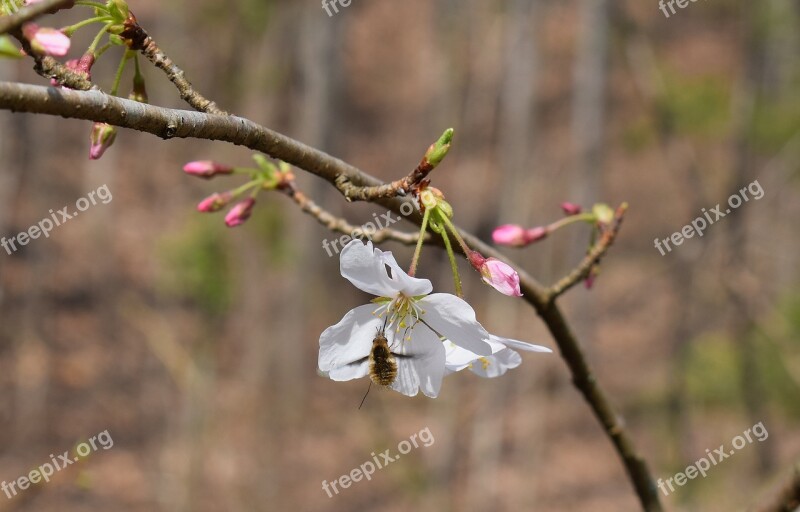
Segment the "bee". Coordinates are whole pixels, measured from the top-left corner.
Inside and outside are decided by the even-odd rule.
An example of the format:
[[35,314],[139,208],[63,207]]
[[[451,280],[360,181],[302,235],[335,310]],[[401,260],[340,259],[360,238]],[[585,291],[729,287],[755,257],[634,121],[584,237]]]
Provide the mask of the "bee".
[[397,363],[395,357],[391,352],[385,333],[385,326],[379,329],[374,339],[369,359],[370,360],[369,371],[370,378],[376,385],[389,386],[394,382],[397,376]]

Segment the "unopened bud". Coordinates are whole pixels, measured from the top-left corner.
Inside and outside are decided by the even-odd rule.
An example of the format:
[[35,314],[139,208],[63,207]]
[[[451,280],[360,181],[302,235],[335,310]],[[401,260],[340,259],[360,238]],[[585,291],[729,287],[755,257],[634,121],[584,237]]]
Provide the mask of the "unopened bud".
[[543,239],[547,237],[550,231],[545,227],[539,226],[526,230],[525,236],[526,244],[533,243]]
[[225,218],[225,224],[229,227],[235,227],[241,225],[251,216],[255,203],[255,199],[251,197],[244,200],[236,204],[228,213]]
[[64,33],[52,28],[41,28],[37,25],[33,23],[28,23],[23,26],[23,33],[25,38],[29,40],[31,47],[35,52],[42,55],[63,56],[68,52],[71,42],[69,38]]
[[123,21],[127,19],[129,15],[129,8],[127,2],[123,0],[110,0],[108,3],[109,12],[114,18],[118,20]]
[[614,216],[614,210],[606,204],[602,203],[598,203],[593,206],[592,212],[594,215],[597,223],[602,226],[606,226],[612,223]]
[[425,154],[425,159],[431,166],[435,167],[442,161],[449,151],[454,132],[453,128],[448,128],[437,141],[429,147]]
[[506,245],[510,246],[521,247],[526,244],[526,230],[522,227],[518,225],[506,224],[495,228],[492,234],[493,242],[499,245]]
[[116,127],[108,124],[95,122],[93,125],[90,137],[90,159],[95,160],[99,159],[104,153],[113,143],[116,137],[117,131]]
[[574,203],[568,202],[563,202],[560,206],[566,215],[570,216],[580,214],[582,210],[581,206]]
[[493,257],[485,258],[478,252],[472,251],[468,256],[471,265],[482,274],[483,281],[505,295],[515,297],[523,296],[520,289],[520,281],[518,273],[509,265]]
[[233,173],[233,168],[229,166],[208,160],[203,161],[193,161],[188,163],[183,167],[183,171],[188,174],[206,179],[209,179],[217,175],[227,175]]
[[143,103],[148,103],[148,95],[146,90],[145,81],[143,75],[139,73],[135,73],[133,80],[133,89],[129,95],[129,99]]
[[16,47],[8,37],[4,35],[0,35],[0,57],[18,58],[22,58],[23,54],[21,52],[19,48]]
[[205,213],[216,212],[228,205],[233,198],[233,195],[227,191],[222,193],[215,193],[202,200],[197,206],[197,211]]

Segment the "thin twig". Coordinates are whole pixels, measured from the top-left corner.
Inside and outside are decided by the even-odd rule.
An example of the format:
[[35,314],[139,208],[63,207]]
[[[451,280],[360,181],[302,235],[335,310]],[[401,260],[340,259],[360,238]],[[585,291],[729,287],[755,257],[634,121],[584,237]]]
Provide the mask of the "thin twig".
[[348,201],[373,201],[378,199],[389,198],[400,196],[404,196],[417,185],[420,184],[435,167],[428,162],[426,158],[423,158],[417,167],[407,176],[401,179],[385,184],[367,187],[354,185],[346,176],[340,176],[336,181],[335,185]]
[[627,208],[627,204],[623,204],[616,210],[614,219],[610,226],[603,232],[599,240],[589,251],[579,265],[568,274],[553,285],[547,291],[546,301],[551,302],[564,293],[576,284],[587,277],[595,265],[599,263],[602,258],[614,242],[621,226],[622,221]]
[[[0,82],[0,109],[52,115],[103,122],[154,134],[165,138],[178,137],[225,141],[259,151],[320,177],[335,185],[340,176],[346,176],[349,182],[360,187],[382,186],[380,181],[355,167],[316,149],[243,118],[167,109],[109,96],[97,91],[78,91],[4,82]],[[554,300],[549,300],[548,290],[527,273],[518,269],[523,299],[533,306],[550,331],[571,373],[574,384],[584,397],[618,453],[643,508],[647,512],[661,512],[658,492],[645,461],[636,448],[632,437],[592,371],[578,341]],[[509,262],[504,256],[472,235],[458,229],[467,244],[485,256]],[[402,199],[396,198],[377,198],[374,202],[401,214]],[[419,214],[413,213],[407,217],[417,224],[421,219]]]
[[181,98],[196,110],[210,114],[227,115],[225,111],[219,108],[216,103],[206,98],[193,88],[192,84],[185,78],[185,72],[172,61],[159,47],[153,39],[138,23],[132,12],[125,24],[125,31],[119,35],[128,41],[129,47],[133,50],[138,51],[155,66],[163,71],[179,92]]
[[4,15],[0,16],[0,34],[9,33],[19,28],[25,23],[45,14],[51,14],[56,12],[61,9],[74,7],[74,0],[44,0],[42,1],[22,8],[14,14]]
[[38,54],[32,49],[29,41],[24,36],[21,29],[17,28],[12,31],[11,35],[15,37],[22,46],[24,51],[33,58],[35,63],[34,68],[37,74],[45,78],[54,80],[62,86],[77,90],[97,90],[99,87],[94,84],[84,75],[73,71],[66,67],[50,56],[43,56]]
[[387,228],[372,230],[367,229],[363,226],[355,226],[327,211],[315,203],[295,187],[289,187],[283,190],[300,208],[304,212],[315,218],[319,223],[332,231],[342,233],[354,238],[366,238],[376,243],[388,240],[396,241],[408,245],[415,245],[419,238],[419,234],[402,232]]

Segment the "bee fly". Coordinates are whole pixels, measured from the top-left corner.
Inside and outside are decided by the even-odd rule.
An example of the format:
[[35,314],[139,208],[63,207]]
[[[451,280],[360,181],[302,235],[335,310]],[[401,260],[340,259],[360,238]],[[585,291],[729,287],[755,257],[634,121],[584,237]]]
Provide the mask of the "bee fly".
[[391,353],[385,333],[385,326],[377,332],[373,340],[373,344],[370,356],[370,375],[371,381],[378,385],[387,386],[391,385],[394,381],[397,375],[397,364],[394,355]]
[[359,406],[359,410],[364,402],[371,388],[372,383],[386,387],[391,385],[396,380],[398,368],[395,355],[391,351],[385,333],[386,323],[378,329],[374,339],[371,351],[369,357],[369,370],[370,382],[366,393]]

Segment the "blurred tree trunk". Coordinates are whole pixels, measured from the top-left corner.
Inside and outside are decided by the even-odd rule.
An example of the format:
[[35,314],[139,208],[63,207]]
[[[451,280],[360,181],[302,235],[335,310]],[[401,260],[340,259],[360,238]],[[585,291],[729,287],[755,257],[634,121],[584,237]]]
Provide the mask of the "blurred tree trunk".
[[[505,4],[503,54],[505,59],[499,72],[503,79],[498,83],[499,111],[497,119],[497,164],[501,172],[498,194],[500,200],[492,219],[494,226],[508,219],[530,219],[534,202],[531,197],[538,191],[535,158],[536,83],[538,78],[539,54],[535,31],[541,0],[507,0]],[[528,439],[505,451],[507,445],[523,440],[509,438],[509,404],[523,381],[530,383],[531,375],[520,370],[508,372],[498,385],[479,389],[480,403],[486,404],[487,410],[475,416],[471,442],[471,468],[467,481],[467,503],[476,510],[510,510],[513,504],[506,502],[500,469],[516,462],[530,462],[537,447]],[[487,325],[505,326],[505,334],[510,335],[516,332],[524,305],[493,293],[488,298]],[[517,449],[530,449],[530,457],[518,457]],[[522,387],[530,391],[532,386]]]
[[[626,52],[631,73],[643,97],[644,107],[653,118],[657,139],[657,147],[667,175],[675,177],[675,195],[685,197],[686,216],[694,215],[710,203],[699,167],[697,154],[690,142],[683,139],[675,132],[671,110],[658,107],[667,95],[665,79],[661,72],[653,46],[646,35],[628,18],[621,6],[613,11],[626,42]],[[693,434],[690,415],[691,401],[687,391],[686,373],[691,354],[690,343],[697,334],[696,312],[706,307],[700,302],[696,287],[696,263],[707,248],[707,238],[699,238],[690,246],[669,255],[681,263],[669,265],[669,282],[675,298],[675,304],[670,316],[671,331],[666,335],[669,342],[669,380],[666,401],[666,413],[672,449],[666,451],[677,456],[670,463],[676,466],[683,466],[693,459]]]
[[[607,98],[609,29],[609,0],[580,0],[581,15],[577,55],[574,71],[574,92],[572,114],[572,137],[576,155],[572,191],[574,200],[588,207],[601,195],[604,149],[606,102]],[[575,256],[581,257],[585,251],[585,243],[581,243]]]
[[[740,388],[747,415],[752,425],[761,422],[769,425],[764,383],[758,367],[758,352],[753,331],[758,317],[756,302],[761,288],[753,289],[748,279],[752,262],[747,251],[748,235],[746,221],[749,217],[747,208],[742,208],[726,219],[727,238],[725,279],[732,305],[730,324],[731,335],[739,353]],[[769,19],[770,3],[754,3],[743,0],[740,4],[743,27],[741,52],[745,66],[734,97],[734,137],[732,141],[733,170],[728,188],[730,195],[739,194],[740,189],[747,186],[755,177],[754,171],[758,162],[752,144],[752,127],[767,84],[767,47],[769,25],[765,30],[764,22]],[[759,443],[756,447],[759,463],[758,470],[762,476],[767,475],[775,465],[775,458],[771,448],[774,443]]]
[[[602,194],[607,91],[609,52],[610,0],[580,0],[580,23],[575,64],[571,129],[575,158],[574,168],[571,173],[571,185],[570,200],[589,208]],[[591,339],[594,328],[588,295],[577,294],[574,305],[575,326],[580,336]],[[588,240],[584,231],[580,229],[573,237],[567,261],[580,261],[587,249]]]

